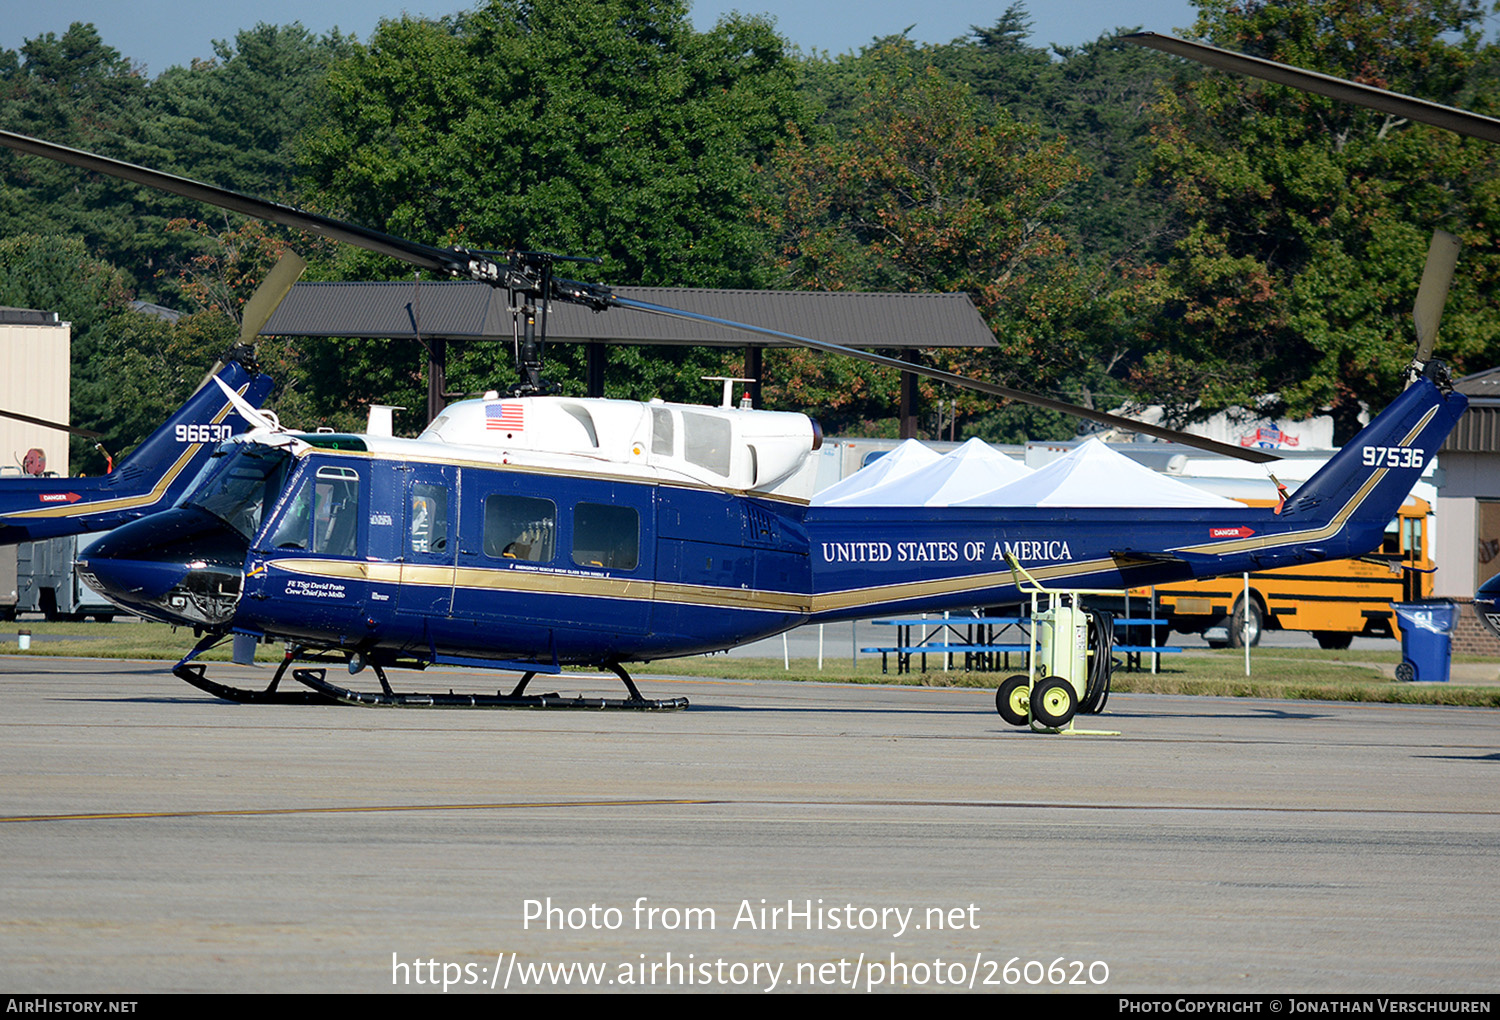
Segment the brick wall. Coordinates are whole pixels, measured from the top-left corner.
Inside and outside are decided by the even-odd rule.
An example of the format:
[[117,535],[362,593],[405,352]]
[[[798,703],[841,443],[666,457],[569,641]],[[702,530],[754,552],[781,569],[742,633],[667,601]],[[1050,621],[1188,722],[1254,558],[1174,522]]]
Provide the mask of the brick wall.
[[1484,626],[1477,615],[1471,599],[1455,598],[1452,600],[1459,604],[1459,616],[1452,637],[1452,650],[1454,654],[1481,655],[1492,656],[1500,660],[1500,640]]

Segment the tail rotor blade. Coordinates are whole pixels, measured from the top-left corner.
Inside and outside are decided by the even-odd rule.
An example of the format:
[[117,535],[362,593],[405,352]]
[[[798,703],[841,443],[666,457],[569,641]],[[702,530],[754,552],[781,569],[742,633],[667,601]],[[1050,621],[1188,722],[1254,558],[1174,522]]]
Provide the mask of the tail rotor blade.
[[1460,244],[1457,237],[1445,231],[1436,230],[1433,235],[1413,312],[1417,344],[1415,361],[1424,366],[1431,358],[1448,293],[1455,270]]
[[260,331],[306,268],[307,262],[294,252],[288,251],[280,259],[249,299],[243,309],[240,343],[252,346]]

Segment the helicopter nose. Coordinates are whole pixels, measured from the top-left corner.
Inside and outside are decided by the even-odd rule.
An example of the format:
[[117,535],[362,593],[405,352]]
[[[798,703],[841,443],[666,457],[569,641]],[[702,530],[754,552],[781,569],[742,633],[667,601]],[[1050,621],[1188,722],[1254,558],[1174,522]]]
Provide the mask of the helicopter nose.
[[215,516],[195,507],[180,507],[133,522],[110,533],[87,548],[76,566],[81,579],[113,604],[147,618],[173,624],[212,628],[228,626],[240,597],[248,540]]

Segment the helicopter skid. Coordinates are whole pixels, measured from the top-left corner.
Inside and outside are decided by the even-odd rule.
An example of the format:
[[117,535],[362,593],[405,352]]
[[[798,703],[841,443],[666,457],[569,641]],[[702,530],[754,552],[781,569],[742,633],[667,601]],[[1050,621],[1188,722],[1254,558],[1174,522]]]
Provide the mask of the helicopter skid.
[[[354,705],[367,707],[503,709],[508,708],[621,709],[643,711],[675,710],[689,707],[687,698],[644,699],[627,673],[616,663],[601,667],[615,673],[625,684],[630,696],[624,699],[564,697],[555,692],[532,695],[523,694],[536,672],[526,672],[510,693],[480,694],[393,692],[382,665],[372,662],[367,664],[379,681],[381,692],[359,692],[330,683],[323,667],[292,668],[292,676],[309,690],[280,690],[280,682],[295,662],[349,661],[335,658],[331,652],[313,650],[294,644],[289,646],[269,685],[263,690],[238,689],[206,678],[206,665],[191,659],[220,640],[222,636],[208,636],[173,668],[173,674],[193,686],[223,700],[248,704]],[[426,662],[402,660],[396,664],[424,669]]]
[[195,687],[223,700],[245,704],[298,704],[329,705],[341,703],[324,695],[311,690],[278,690],[279,684],[290,662],[286,660],[278,669],[270,684],[263,690],[259,691],[233,687],[215,682],[206,677],[206,666],[201,663],[178,663],[173,669],[174,675]]
[[380,692],[358,692],[329,683],[323,668],[294,669],[293,677],[316,692],[315,696],[344,704],[368,707],[508,709],[531,708],[603,710],[616,709],[647,711],[683,709],[688,706],[687,698],[646,699],[637,695],[626,699],[563,697],[555,692],[536,695],[520,694],[531,674],[511,694],[461,694],[450,691],[445,694],[397,693],[386,688]]

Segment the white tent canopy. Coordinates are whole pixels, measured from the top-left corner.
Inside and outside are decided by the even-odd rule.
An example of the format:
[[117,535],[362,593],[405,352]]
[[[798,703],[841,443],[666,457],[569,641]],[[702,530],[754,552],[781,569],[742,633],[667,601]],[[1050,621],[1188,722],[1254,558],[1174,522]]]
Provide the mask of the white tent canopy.
[[849,497],[919,469],[939,459],[939,454],[914,439],[908,439],[895,449],[831,486],[816,494],[811,500],[811,505],[823,505]]
[[1246,510],[1243,503],[1210,493],[1157,473],[1110,448],[1098,439],[1090,439],[1060,458],[1025,477],[953,504],[978,507],[1037,507],[1212,508]]
[[[1029,476],[1032,470],[977,438],[972,438],[958,448],[927,464],[860,491],[822,501],[840,506],[947,506]],[[849,480],[860,476],[860,471]]]

